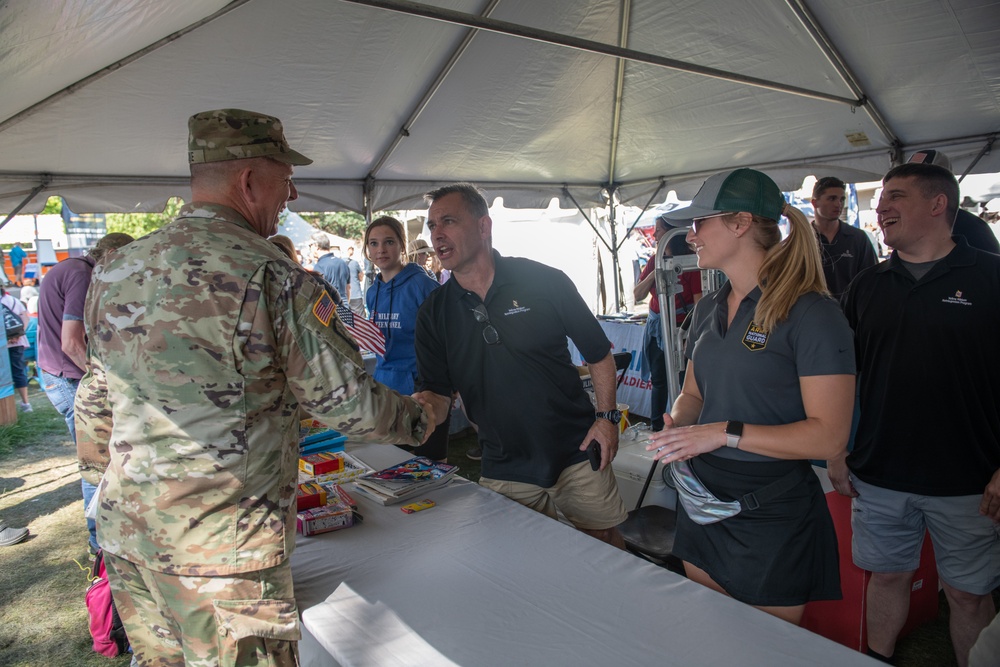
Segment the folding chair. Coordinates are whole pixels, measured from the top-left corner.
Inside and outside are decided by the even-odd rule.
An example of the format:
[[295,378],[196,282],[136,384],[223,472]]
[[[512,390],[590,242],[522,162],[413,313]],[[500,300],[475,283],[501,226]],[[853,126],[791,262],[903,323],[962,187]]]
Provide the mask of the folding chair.
[[[661,474],[667,486],[673,486],[666,468],[657,461],[653,461],[635,507],[628,513],[628,517],[618,528],[630,552],[679,574],[684,574],[681,561],[672,554],[676,527],[676,507],[670,508],[653,505],[642,507],[643,502],[654,475]],[[695,256],[665,257],[664,251],[669,240],[674,236],[686,233],[686,229],[673,229],[659,239],[655,256],[656,267],[655,276],[660,307],[665,359],[670,395],[676,397],[680,392],[679,371],[684,361],[677,328],[674,295],[679,290],[679,276],[682,271],[698,270]]]
[[629,551],[636,555],[679,574],[684,575],[682,562],[672,554],[676,527],[676,510],[656,505],[641,506],[654,475],[661,469],[665,481],[670,484],[666,468],[654,460],[634,509],[628,512],[628,518],[617,527]]

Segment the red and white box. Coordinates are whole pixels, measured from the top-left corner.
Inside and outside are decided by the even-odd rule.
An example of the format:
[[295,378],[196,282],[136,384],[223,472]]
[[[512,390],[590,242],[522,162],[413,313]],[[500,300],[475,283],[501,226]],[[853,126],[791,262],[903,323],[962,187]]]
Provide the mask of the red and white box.
[[323,487],[327,493],[328,504],[298,512],[297,517],[297,526],[300,533],[305,536],[309,536],[339,530],[353,526],[355,518],[354,509],[356,505],[352,498],[338,485],[332,485],[324,484]]
[[304,510],[322,506],[327,504],[327,490],[319,484],[313,483],[304,483],[298,485],[296,504],[297,511],[300,512]]
[[309,476],[314,477],[334,473],[342,472],[344,469],[344,462],[342,453],[330,452],[319,452],[300,457],[299,462],[299,470]]

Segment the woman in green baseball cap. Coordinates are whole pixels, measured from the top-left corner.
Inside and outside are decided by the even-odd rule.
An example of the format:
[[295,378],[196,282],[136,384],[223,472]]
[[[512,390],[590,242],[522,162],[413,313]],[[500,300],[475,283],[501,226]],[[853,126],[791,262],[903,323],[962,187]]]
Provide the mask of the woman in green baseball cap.
[[[679,512],[674,554],[681,558],[689,578],[797,624],[807,601],[841,598],[836,535],[819,482],[808,459],[829,459],[843,454],[849,435],[854,398],[855,366],[852,333],[839,307],[827,291],[815,234],[803,214],[786,203],[777,185],[765,173],[741,168],[709,177],[689,206],[665,214],[672,223],[691,227],[686,237],[698,255],[699,267],[723,270],[729,280],[725,286],[697,303],[686,350],[687,366],[684,388],[664,419],[665,428],[650,438],[656,458],[671,464],[684,510]],[[790,222],[790,234],[783,240],[777,224],[783,214]]]

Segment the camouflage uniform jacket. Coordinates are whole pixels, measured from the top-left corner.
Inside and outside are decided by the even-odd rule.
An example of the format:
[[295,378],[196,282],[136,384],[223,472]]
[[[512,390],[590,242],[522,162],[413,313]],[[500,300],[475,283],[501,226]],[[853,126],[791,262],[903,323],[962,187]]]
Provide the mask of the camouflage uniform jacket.
[[82,462],[108,469],[99,487],[98,541],[106,551],[144,567],[176,575],[219,576],[274,567],[289,558],[294,546],[299,406],[335,430],[371,441],[418,444],[428,419],[416,402],[374,382],[365,372],[362,360],[323,286],[269,242],[259,236],[237,212],[224,206],[194,203],[184,208],[175,221],[116,252],[94,273],[85,310],[90,367],[76,395],[77,433],[85,451],[108,453],[108,460]]

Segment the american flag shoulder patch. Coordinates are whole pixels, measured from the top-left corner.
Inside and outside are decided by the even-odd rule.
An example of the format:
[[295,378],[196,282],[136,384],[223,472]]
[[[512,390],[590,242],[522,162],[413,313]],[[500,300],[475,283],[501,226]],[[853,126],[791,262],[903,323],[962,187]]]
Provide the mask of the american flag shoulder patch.
[[323,291],[322,296],[313,304],[312,312],[324,326],[329,326],[331,320],[336,308],[334,301],[326,291]]

